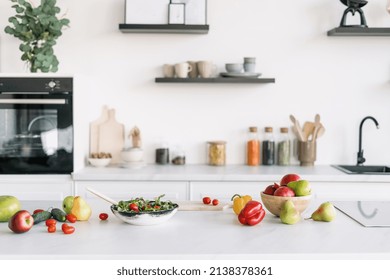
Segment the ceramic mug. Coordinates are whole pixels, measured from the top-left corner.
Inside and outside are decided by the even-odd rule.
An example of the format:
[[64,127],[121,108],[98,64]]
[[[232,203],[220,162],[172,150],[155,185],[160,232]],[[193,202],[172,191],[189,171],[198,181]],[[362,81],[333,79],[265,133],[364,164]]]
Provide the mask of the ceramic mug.
[[173,78],[175,74],[175,69],[174,65],[168,64],[164,64],[163,67],[163,74],[165,78]]
[[197,66],[197,62],[193,61],[188,61],[189,65],[193,68],[192,69],[188,74],[190,78],[196,78],[200,75],[199,74]]
[[192,68],[190,64],[186,62],[181,63],[175,64],[175,72],[177,77],[180,78],[186,78],[188,77],[188,73],[192,70]]
[[215,64],[214,66],[211,61],[199,61],[198,63],[197,61],[197,66],[199,73],[199,75],[203,78],[209,78],[215,75],[217,69]]

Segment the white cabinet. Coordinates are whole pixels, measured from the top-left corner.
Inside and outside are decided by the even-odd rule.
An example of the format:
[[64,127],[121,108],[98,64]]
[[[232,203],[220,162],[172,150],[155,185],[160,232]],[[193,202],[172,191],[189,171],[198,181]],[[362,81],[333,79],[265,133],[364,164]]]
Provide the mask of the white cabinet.
[[45,201],[43,200],[54,201],[62,201],[65,197],[74,193],[73,186],[73,182],[70,176],[62,175],[54,176],[56,175],[7,175],[5,176],[0,176],[0,195],[11,195],[16,197],[20,200],[38,200]]
[[80,195],[89,200],[95,200],[100,198],[87,191],[88,187],[116,200],[126,200],[137,197],[143,197],[146,199],[153,199],[160,195],[164,194],[164,200],[172,200],[176,201],[181,200],[187,200],[188,186],[188,182],[179,182],[137,181],[75,181],[75,195]]

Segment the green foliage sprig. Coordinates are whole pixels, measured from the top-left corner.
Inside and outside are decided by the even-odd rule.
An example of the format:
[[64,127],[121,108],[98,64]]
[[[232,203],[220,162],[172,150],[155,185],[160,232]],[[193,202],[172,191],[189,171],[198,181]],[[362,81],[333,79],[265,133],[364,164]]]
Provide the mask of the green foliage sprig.
[[36,72],[39,70],[42,72],[57,72],[59,62],[57,58],[54,54],[53,46],[56,44],[56,40],[62,35],[62,30],[64,26],[69,26],[69,19],[63,18],[58,19],[57,15],[61,10],[56,5],[56,0],[41,0],[41,4],[35,8],[29,1],[23,0],[10,0],[15,3],[12,7],[16,10],[16,15],[9,18],[10,25],[5,27],[5,32],[23,41],[18,48],[24,53],[21,57],[22,60],[28,62],[31,72]]

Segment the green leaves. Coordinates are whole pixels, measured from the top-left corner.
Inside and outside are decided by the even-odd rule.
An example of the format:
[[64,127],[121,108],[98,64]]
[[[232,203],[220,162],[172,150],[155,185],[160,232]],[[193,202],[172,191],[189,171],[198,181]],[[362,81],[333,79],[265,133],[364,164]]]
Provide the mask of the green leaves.
[[46,72],[54,72],[58,71],[59,62],[54,53],[53,47],[56,43],[56,39],[62,35],[62,30],[64,26],[69,26],[69,19],[63,18],[59,19],[56,15],[60,13],[60,8],[56,6],[56,0],[41,0],[41,4],[37,7],[33,8],[31,4],[25,0],[9,0],[13,3],[12,8],[15,9],[16,15],[12,16],[8,19],[10,25],[5,27],[4,31],[24,42],[18,46],[22,53],[21,60],[29,62],[31,72],[35,72],[39,71]]

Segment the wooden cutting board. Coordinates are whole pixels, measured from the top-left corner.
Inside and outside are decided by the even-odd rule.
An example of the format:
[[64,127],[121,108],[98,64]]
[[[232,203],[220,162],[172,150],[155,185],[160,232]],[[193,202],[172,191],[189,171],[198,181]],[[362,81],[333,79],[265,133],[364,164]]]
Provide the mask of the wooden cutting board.
[[176,202],[179,206],[178,210],[181,211],[222,211],[232,206],[230,203],[221,203],[215,206],[211,204],[207,205],[202,202],[194,201],[179,201],[181,202]]
[[125,130],[124,125],[116,121],[115,116],[115,109],[110,109],[108,113],[108,120],[105,122],[99,125],[98,132],[99,130],[98,144],[99,152],[111,153],[112,157],[111,163],[118,163],[122,162],[121,157],[121,152],[124,146],[125,138]]
[[104,106],[101,113],[100,117],[94,121],[90,123],[90,154],[99,152],[99,146],[98,148],[99,142],[99,127],[100,125],[108,120],[108,107]]

